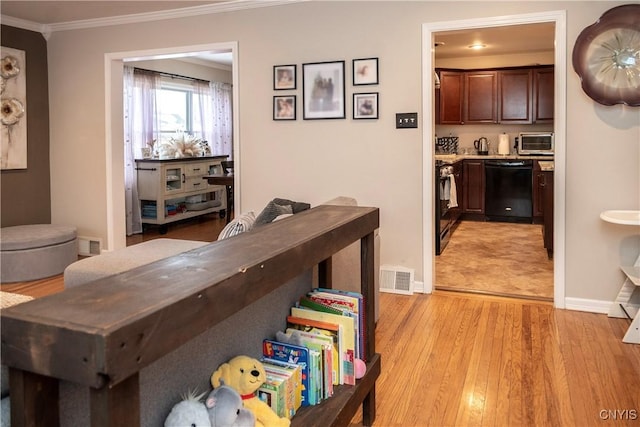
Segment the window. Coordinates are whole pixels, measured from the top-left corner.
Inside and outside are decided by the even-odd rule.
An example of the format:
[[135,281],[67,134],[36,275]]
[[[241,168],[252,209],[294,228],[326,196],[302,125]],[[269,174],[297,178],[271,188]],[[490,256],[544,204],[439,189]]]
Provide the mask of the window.
[[159,131],[162,136],[169,136],[178,131],[183,131],[193,135],[194,130],[193,103],[193,93],[190,87],[174,83],[170,84],[163,83],[161,87],[157,92],[157,106],[158,110],[160,127]]

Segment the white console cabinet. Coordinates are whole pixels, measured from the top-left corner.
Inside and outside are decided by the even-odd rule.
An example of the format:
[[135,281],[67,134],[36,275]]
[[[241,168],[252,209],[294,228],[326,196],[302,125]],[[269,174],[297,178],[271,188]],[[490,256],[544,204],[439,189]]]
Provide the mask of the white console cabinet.
[[211,185],[202,177],[207,175],[224,173],[221,164],[228,156],[215,156],[211,157],[201,157],[170,159],[136,159],[137,184],[143,224],[163,225],[184,219],[215,212],[219,212],[220,216],[224,216],[227,206],[226,205],[225,186]]

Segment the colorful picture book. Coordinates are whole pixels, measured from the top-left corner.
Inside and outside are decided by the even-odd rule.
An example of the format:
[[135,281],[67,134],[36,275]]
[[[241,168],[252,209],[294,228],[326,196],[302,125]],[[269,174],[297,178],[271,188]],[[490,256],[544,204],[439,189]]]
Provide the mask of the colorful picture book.
[[294,329],[308,333],[312,333],[324,336],[331,340],[332,347],[331,351],[332,361],[331,375],[333,385],[344,384],[344,376],[341,362],[342,346],[340,339],[340,332],[342,328],[341,325],[292,316],[287,316],[287,331]]
[[291,307],[291,314],[292,316],[336,324],[340,325],[342,329],[339,333],[339,345],[342,349],[340,354],[341,360],[342,376],[345,384],[355,385],[355,377],[354,364],[356,343],[356,332],[354,318],[349,316],[342,315],[317,311],[301,307]]
[[[263,342],[263,355],[268,358],[284,362],[299,364],[302,370],[302,387],[301,402],[302,406],[316,405],[319,402],[317,398],[317,388],[315,383],[319,374],[313,372],[314,366],[312,359],[312,351],[305,347],[282,343],[273,340],[265,339]],[[319,358],[319,354],[315,357]]]
[[306,331],[289,327],[285,332],[289,338],[289,342],[294,342],[298,344],[321,353],[322,393],[322,398],[325,399],[333,395],[334,378],[338,377],[333,367],[333,341],[331,337],[317,331]]
[[308,294],[308,298],[316,302],[332,308],[342,310],[343,314],[354,317],[356,329],[356,357],[366,361],[365,338],[366,338],[365,321],[365,301],[361,293],[335,289],[321,288],[316,288]]
[[[261,360],[267,376],[265,383],[258,391],[258,397],[269,404],[276,413],[281,417],[292,418],[300,407],[302,403],[302,369],[300,365],[267,358],[262,358]],[[279,382],[283,382],[283,387],[278,387]]]

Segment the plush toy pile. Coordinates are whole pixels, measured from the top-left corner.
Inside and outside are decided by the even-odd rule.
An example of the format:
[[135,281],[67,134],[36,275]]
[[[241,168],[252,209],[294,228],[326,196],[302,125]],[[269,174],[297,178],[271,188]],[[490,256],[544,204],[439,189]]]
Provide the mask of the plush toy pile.
[[221,385],[210,392],[204,402],[200,401],[204,395],[195,396],[192,391],[173,407],[165,422],[163,427],[255,427],[255,419],[252,413],[243,407],[243,401],[239,394],[232,388],[221,383]]
[[235,357],[222,365],[215,371],[211,377],[211,381],[214,391],[223,385],[227,385],[236,391],[241,397],[245,408],[249,410],[255,418],[255,427],[288,427],[291,421],[285,417],[279,417],[268,404],[264,402],[257,397],[256,392],[266,380],[266,374],[262,364],[259,360],[243,355]]

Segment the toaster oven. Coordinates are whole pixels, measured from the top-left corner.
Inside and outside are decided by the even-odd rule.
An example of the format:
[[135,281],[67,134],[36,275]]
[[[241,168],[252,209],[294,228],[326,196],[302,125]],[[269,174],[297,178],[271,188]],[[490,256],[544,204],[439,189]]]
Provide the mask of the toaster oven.
[[554,132],[521,132],[516,139],[516,150],[519,155],[554,155]]

